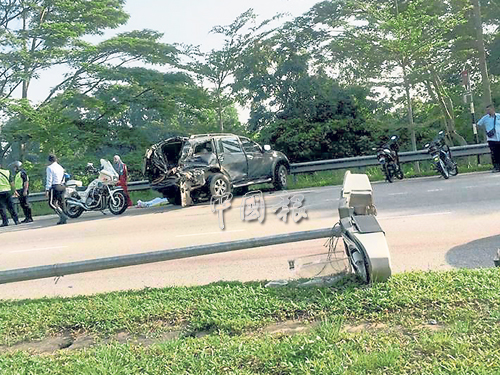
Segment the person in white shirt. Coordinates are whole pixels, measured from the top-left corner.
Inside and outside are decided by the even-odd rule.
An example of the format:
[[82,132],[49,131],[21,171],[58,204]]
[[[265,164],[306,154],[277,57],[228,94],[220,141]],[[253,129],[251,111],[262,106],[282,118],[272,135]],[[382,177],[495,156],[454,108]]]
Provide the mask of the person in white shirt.
[[487,140],[491,153],[493,168],[492,172],[500,172],[500,114],[496,112],[493,104],[489,104],[486,108],[487,114],[480,119],[477,124],[481,127],[484,127],[487,136]]
[[49,165],[46,170],[46,196],[49,202],[49,206],[56,212],[60,219],[56,224],[66,224],[67,220],[67,217],[64,212],[64,201],[63,197],[65,189],[64,182],[64,168],[57,163],[57,159],[55,155],[51,154],[48,159]]

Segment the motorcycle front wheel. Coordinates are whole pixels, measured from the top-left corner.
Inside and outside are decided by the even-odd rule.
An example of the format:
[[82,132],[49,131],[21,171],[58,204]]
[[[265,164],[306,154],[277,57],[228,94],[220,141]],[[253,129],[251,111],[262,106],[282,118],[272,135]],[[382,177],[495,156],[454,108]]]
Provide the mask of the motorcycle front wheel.
[[386,179],[389,183],[392,183],[393,181],[393,177],[391,172],[387,164],[384,164],[383,169]]
[[398,171],[396,173],[396,177],[400,180],[402,180],[404,178],[404,174],[400,166],[398,166]]
[[109,203],[108,207],[111,213],[115,215],[119,215],[123,213],[127,208],[127,200],[123,191],[118,191],[113,194],[113,195],[115,203],[113,203],[113,199],[109,198]]
[[450,175],[452,176],[456,176],[458,173],[458,168],[457,164],[452,161],[451,163],[453,164],[451,168],[448,169]]
[[438,170],[445,179],[448,179],[450,175],[448,170],[444,162],[440,159],[438,165],[437,163],[437,168]]

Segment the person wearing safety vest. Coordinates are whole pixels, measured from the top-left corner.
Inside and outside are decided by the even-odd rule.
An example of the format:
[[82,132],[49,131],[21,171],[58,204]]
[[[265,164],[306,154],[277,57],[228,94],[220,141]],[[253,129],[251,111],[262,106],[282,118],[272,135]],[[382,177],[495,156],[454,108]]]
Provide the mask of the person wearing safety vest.
[[14,181],[15,195],[19,200],[20,205],[25,215],[25,219],[20,223],[28,223],[33,222],[31,207],[30,207],[28,199],[29,193],[29,178],[25,170],[21,168],[23,164],[19,161],[15,161],[12,165],[15,175]]
[[8,219],[6,213],[5,208],[7,208],[15,224],[19,224],[18,217],[15,211],[11,195],[11,185],[13,181],[12,176],[9,170],[5,169],[0,169],[0,215],[2,219],[2,224],[0,227],[8,226]]

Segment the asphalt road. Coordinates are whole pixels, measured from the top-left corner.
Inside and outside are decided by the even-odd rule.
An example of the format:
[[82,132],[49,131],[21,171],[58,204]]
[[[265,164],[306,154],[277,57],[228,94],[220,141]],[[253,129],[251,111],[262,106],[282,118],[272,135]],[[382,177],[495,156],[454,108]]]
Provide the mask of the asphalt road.
[[[295,224],[290,213],[286,224],[273,211],[281,203],[280,192],[265,193],[266,215],[263,223],[242,221],[240,215],[241,197],[233,198],[231,208],[224,212],[225,231],[220,229],[217,215],[205,204],[182,209],[170,206],[141,209],[132,208],[120,216],[87,213],[63,226],[56,226],[57,217],[53,215],[36,219],[34,223],[0,228],[0,270],[19,268],[167,249],[330,227],[338,221],[337,211],[340,186],[289,191],[293,195],[304,194],[303,204],[308,216]],[[456,176],[447,180],[434,177],[373,184],[379,222],[385,231],[391,253],[393,272],[448,269],[456,267],[491,267],[497,250],[500,246],[500,200],[496,193],[500,187],[500,174],[476,173]],[[326,253],[325,240],[315,240],[145,265],[66,276],[56,280],[51,279],[37,280],[0,285],[0,298],[32,298],[44,296],[65,296],[150,287],[163,287],[173,285],[199,285],[221,280],[238,280],[242,281],[286,279],[297,276],[288,269],[288,260],[316,254]]]

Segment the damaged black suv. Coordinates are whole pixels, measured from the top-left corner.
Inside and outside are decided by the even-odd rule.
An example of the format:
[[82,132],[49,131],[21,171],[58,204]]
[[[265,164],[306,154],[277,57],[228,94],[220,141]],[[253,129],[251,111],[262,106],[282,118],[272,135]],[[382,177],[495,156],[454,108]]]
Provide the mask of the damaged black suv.
[[227,193],[231,193],[233,189],[245,190],[249,185],[272,182],[277,191],[286,188],[288,175],[290,168],[288,159],[282,152],[274,151],[267,145],[263,148],[258,144],[247,138],[231,134],[205,134],[188,137],[175,137],[159,142],[146,151],[143,172],[153,189],[163,194],[171,203],[184,206],[190,205],[199,201],[208,200],[212,196],[220,196]]

